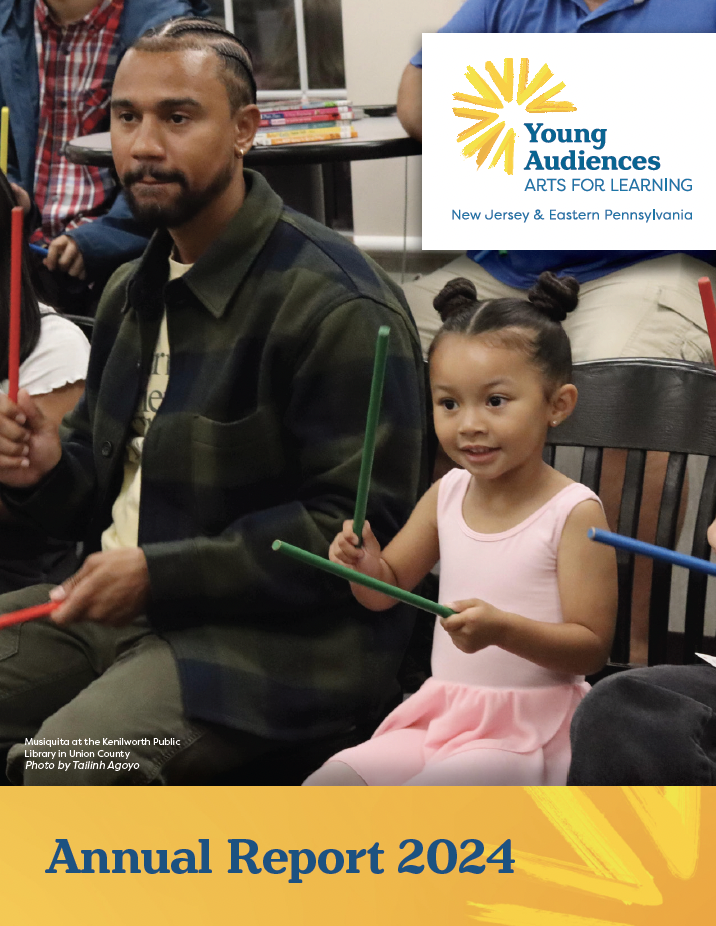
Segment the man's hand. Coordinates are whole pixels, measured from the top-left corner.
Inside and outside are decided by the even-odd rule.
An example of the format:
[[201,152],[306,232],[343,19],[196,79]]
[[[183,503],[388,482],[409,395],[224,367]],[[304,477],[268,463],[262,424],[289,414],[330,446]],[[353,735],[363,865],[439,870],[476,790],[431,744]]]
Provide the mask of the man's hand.
[[112,627],[121,627],[130,623],[145,611],[149,593],[149,577],[146,558],[142,549],[136,547],[91,554],[77,573],[51,591],[50,599],[64,603],[51,615],[52,620],[59,625],[65,625],[80,621],[92,621]]
[[21,488],[33,486],[59,462],[62,452],[57,423],[42,412],[38,405],[25,390],[21,388],[16,405],[7,396],[0,393],[0,482],[11,487]]
[[83,257],[81,252],[75,240],[67,235],[60,235],[51,242],[48,249],[48,254],[44,261],[45,266],[51,271],[60,270],[73,277],[84,280],[86,276]]
[[24,214],[28,215],[32,208],[32,203],[29,194],[21,187],[17,184],[11,183],[11,187],[14,193],[17,204],[22,207]]

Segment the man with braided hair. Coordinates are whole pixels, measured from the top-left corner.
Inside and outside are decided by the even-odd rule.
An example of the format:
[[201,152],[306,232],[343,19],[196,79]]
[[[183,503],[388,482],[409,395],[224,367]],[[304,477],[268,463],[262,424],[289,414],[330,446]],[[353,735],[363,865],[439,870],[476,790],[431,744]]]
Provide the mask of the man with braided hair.
[[33,242],[49,247],[44,281],[51,297],[66,311],[88,311],[98,298],[88,287],[89,281],[99,287],[119,265],[140,255],[147,244],[147,230],[132,217],[110,169],[72,164],[63,156],[64,144],[74,137],[106,130],[109,119],[109,98],[116,69],[126,48],[150,27],[173,17],[210,13],[204,0],[15,0],[0,0],[0,106],[10,106],[10,142],[8,175],[33,227]]
[[[22,390],[16,404],[0,396],[0,483],[7,508],[58,535],[83,540],[87,558],[76,576],[59,588],[40,587],[0,599],[1,612],[51,598],[61,603],[51,618],[0,630],[0,746],[9,749],[8,777],[26,784],[195,783],[302,742],[334,751],[336,738],[371,723],[390,696],[412,618],[398,607],[389,618],[366,611],[352,599],[347,583],[311,572],[271,552],[271,542],[278,537],[325,556],[330,539],[353,512],[376,335],[382,323],[392,328],[368,514],[383,543],[402,526],[426,481],[423,372],[418,336],[399,290],[371,261],[336,233],[285,207],[261,176],[242,168],[259,120],[250,56],[234,36],[202,20],[184,20],[160,26],[134,44],[119,66],[112,95],[112,142],[116,168],[134,215],[158,228],[142,258],[117,270],[99,305],[84,398],[69,418],[62,439]],[[34,735],[37,741],[78,740],[95,755],[67,768],[36,768],[19,744]],[[118,741],[130,753],[118,768],[99,753],[103,739]]]

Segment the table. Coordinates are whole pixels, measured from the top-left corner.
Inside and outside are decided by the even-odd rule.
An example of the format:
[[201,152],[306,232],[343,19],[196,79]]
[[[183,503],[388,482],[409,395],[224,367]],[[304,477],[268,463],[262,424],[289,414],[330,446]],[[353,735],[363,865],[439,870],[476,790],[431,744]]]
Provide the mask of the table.
[[[308,201],[296,206],[320,221],[325,221],[325,208],[322,165],[339,162],[413,156],[421,154],[422,144],[406,135],[396,115],[367,117],[354,122],[358,138],[333,140],[328,142],[304,143],[253,148],[243,157],[246,167],[290,169],[286,174],[287,183],[281,183],[278,192],[292,205],[286,194],[287,187],[308,190]],[[104,167],[113,166],[110,138],[110,133],[106,132],[73,139],[65,145],[65,155],[73,163]],[[276,185],[276,174],[272,169],[271,182]]]

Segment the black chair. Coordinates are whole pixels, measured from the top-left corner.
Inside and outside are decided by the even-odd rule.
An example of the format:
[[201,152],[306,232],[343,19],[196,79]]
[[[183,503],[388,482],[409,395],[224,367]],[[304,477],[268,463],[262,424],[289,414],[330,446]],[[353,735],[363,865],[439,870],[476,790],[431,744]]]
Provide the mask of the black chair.
[[77,325],[83,332],[91,344],[95,320],[93,317],[69,314],[63,314],[63,317]]
[[[708,559],[710,550],[705,532],[716,514],[716,371],[709,366],[681,361],[636,358],[604,360],[575,364],[573,381],[580,392],[575,414],[549,433],[544,460],[553,465],[557,446],[584,447],[580,481],[598,493],[604,448],[618,448],[628,451],[617,531],[634,538],[638,525],[647,450],[668,452],[669,458],[658,517],[656,544],[674,549],[677,540],[678,516],[689,454],[708,457],[691,547],[692,555]],[[693,654],[703,646],[707,575],[696,572],[689,572],[682,645],[676,657],[667,655],[672,565],[654,560],[649,611],[648,661],[650,665],[668,662],[690,663],[697,661]],[[629,661],[634,555],[617,551],[619,591],[617,625],[610,661],[603,675],[629,667]]]

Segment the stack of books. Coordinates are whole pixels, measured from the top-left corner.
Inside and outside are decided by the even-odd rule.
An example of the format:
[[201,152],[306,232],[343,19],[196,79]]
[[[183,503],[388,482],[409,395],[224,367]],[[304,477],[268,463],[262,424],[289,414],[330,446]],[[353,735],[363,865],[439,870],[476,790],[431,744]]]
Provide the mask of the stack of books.
[[260,146],[306,142],[322,142],[330,140],[357,137],[357,132],[352,123],[354,119],[362,118],[363,112],[346,100],[332,101],[318,100],[302,102],[295,100],[289,100],[258,104],[262,119],[253,144]]

